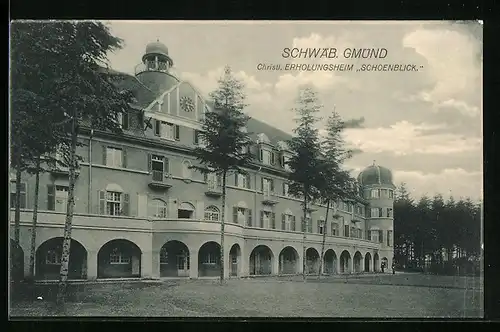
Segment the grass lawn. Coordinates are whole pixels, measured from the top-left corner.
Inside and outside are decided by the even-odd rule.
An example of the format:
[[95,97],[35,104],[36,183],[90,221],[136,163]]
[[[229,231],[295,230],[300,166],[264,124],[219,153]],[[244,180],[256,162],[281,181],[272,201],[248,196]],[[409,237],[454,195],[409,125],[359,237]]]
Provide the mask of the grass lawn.
[[[34,291],[12,301],[11,306],[11,316],[112,316],[116,317],[131,316],[181,317],[387,317],[483,317],[482,307],[483,295],[478,278],[428,276],[413,274],[354,276],[352,277],[330,277],[319,280],[311,278],[305,284],[300,277],[277,278],[235,279],[226,281],[224,285],[219,285],[218,280],[170,280],[162,282],[140,282],[90,283],[70,285],[70,294],[63,313],[55,310],[53,303],[56,287],[52,285],[37,286]],[[44,300],[36,300],[36,296],[42,296]]]

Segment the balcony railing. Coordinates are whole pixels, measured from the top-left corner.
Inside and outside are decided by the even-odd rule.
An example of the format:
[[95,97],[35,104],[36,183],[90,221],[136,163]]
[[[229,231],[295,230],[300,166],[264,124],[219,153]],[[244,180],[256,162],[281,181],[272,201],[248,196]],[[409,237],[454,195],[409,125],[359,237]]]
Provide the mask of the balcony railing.
[[161,171],[153,170],[151,173],[152,177],[150,182],[148,186],[154,189],[167,189],[171,187],[171,184],[167,183],[166,178],[165,180],[166,176],[165,172]]
[[271,190],[264,190],[263,193],[263,204],[272,205],[274,205],[278,203],[277,199],[275,198],[273,192],[272,194]]
[[210,180],[208,181],[207,182],[207,189],[205,193],[207,196],[220,197],[222,194],[222,187],[217,180]]

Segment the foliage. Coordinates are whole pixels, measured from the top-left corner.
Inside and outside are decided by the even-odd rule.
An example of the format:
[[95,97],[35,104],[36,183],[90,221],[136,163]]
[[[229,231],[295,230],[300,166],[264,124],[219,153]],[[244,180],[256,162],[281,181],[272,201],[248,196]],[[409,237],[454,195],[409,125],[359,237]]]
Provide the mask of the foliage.
[[[11,64],[13,119],[13,141],[19,141],[14,152],[18,156],[26,156],[26,161],[37,155],[24,147],[41,147],[35,152],[51,152],[59,148],[64,152],[69,170],[69,180],[68,203],[64,234],[61,270],[61,278],[59,299],[63,300],[69,259],[74,199],[75,171],[78,167],[76,151],[80,125],[91,125],[97,129],[120,133],[121,129],[117,121],[119,114],[128,111],[128,104],[131,100],[131,93],[117,90],[113,80],[103,68],[108,53],[120,47],[121,40],[110,34],[108,27],[99,22],[86,21],[82,22],[72,21],[30,22],[14,22],[11,31]],[[31,140],[42,137],[38,142]]]
[[[475,263],[480,254],[481,210],[481,204],[476,204],[469,198],[462,198],[457,201],[451,196],[446,202],[441,195],[436,195],[431,199],[426,196],[421,197],[416,203],[406,189],[406,184],[399,185],[394,205],[395,257],[399,265],[408,268],[428,269],[436,273],[457,273],[458,265],[463,269],[470,269],[469,265]],[[425,267],[425,256],[431,257],[431,267]]]
[[245,130],[249,117],[243,113],[245,97],[243,90],[244,84],[234,77],[230,68],[226,66],[224,71],[224,75],[218,80],[219,85],[217,89],[209,95],[214,101],[215,111],[206,113],[202,122],[202,130],[199,134],[203,144],[194,150],[194,154],[201,164],[201,167],[193,167],[204,173],[214,172],[220,175],[233,171],[244,173],[242,167],[248,164],[252,158],[250,151],[250,147],[252,143],[249,135]]
[[316,126],[319,120],[317,116],[323,106],[319,102],[316,92],[310,87],[305,87],[299,91],[299,96],[297,100],[297,105],[293,110],[297,115],[296,121],[297,126],[294,130],[295,136],[287,142],[292,154],[287,163],[291,170],[289,177],[290,182],[289,193],[294,196],[304,198],[304,202],[312,202],[319,197],[320,178],[318,175],[322,169],[321,154],[321,148],[319,132]]
[[229,172],[247,173],[241,168],[248,164],[253,157],[250,151],[251,141],[249,135],[246,131],[246,127],[249,117],[243,113],[245,96],[243,83],[234,77],[230,68],[226,65],[223,76],[218,81],[219,87],[210,95],[214,102],[215,110],[205,114],[200,135],[202,144],[193,151],[201,166],[191,166],[204,174],[212,172],[222,178],[222,198],[220,260],[220,283],[224,281],[224,264],[225,266],[224,244],[226,193],[226,177]]

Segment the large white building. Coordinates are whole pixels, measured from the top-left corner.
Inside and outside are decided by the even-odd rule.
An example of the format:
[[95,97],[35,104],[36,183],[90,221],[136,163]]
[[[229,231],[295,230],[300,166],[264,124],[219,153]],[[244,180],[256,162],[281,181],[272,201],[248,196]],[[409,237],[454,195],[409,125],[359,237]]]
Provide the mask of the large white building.
[[[211,106],[194,86],[169,73],[173,63],[164,44],[156,42],[147,45],[142,61],[135,69],[135,76],[114,72],[119,86],[134,91],[135,98],[129,112],[120,119],[124,130],[123,136],[84,129],[80,139],[85,144],[78,149],[83,159],[75,188],[76,198],[71,247],[70,278],[83,279],[130,277],[148,278],[218,276],[220,251],[221,181],[214,176],[204,176],[188,167],[197,163],[191,151],[199,142],[200,121]],[[394,188],[391,171],[378,165],[369,166],[359,174],[360,195],[355,201],[337,202],[336,219],[330,218],[324,226],[326,207],[313,205],[306,221],[306,257],[303,257],[301,224],[302,220],[301,202],[288,194],[287,171],[284,162],[290,155],[285,142],[289,135],[258,120],[250,119],[247,130],[253,134],[255,159],[248,168],[248,175],[230,175],[227,180],[228,188],[226,205],[225,269],[227,276],[269,275],[302,273],[302,260],[306,259],[308,272],[317,273],[320,259],[324,260],[323,273],[330,274],[380,271],[382,262],[391,267],[393,255],[393,206]],[[64,168],[41,174],[36,249],[35,275],[39,279],[58,279],[68,186],[68,173]],[[22,179],[20,257],[24,257],[24,274],[28,276],[31,226],[34,191],[34,177],[24,173]],[[14,222],[15,185],[11,185],[11,227]],[[324,257],[320,258],[322,232],[327,232]],[[144,120],[151,122],[151,128],[143,129]]]

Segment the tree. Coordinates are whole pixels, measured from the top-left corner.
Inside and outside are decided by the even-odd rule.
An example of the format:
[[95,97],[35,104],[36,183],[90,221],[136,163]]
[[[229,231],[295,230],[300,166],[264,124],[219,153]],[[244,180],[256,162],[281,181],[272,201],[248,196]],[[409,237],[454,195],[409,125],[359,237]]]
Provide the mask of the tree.
[[46,97],[50,93],[51,85],[46,83],[57,77],[57,65],[53,64],[50,70],[40,65],[44,59],[46,46],[41,40],[44,31],[47,27],[42,24],[34,22],[27,22],[13,24],[11,43],[11,121],[12,125],[11,146],[11,166],[16,169],[16,189],[14,239],[19,244],[20,224],[20,208],[19,191],[21,184],[21,174],[24,170],[36,176],[33,215],[33,221],[31,229],[30,275],[31,279],[34,274],[34,254],[36,238],[36,228],[38,200],[39,173],[44,171],[43,164],[51,160],[50,155],[58,144],[59,138],[58,130],[60,118],[60,113],[54,113]]
[[[101,70],[106,61],[108,52],[120,47],[121,39],[114,37],[102,22],[89,22],[62,21],[48,23],[18,22],[13,27],[13,39],[20,43],[25,42],[25,47],[18,49],[23,62],[34,62],[33,66],[26,66],[26,71],[13,70],[13,81],[30,87],[29,91],[37,95],[43,95],[43,102],[46,108],[51,110],[53,117],[58,125],[59,145],[68,152],[69,183],[67,213],[65,221],[59,287],[57,298],[57,303],[64,303],[66,293],[74,201],[74,189],[79,157],[76,153],[76,148],[79,144],[78,137],[81,125],[90,124],[99,130],[110,130],[117,133],[121,132],[117,119],[119,114],[129,109],[130,92],[118,91],[111,78]],[[35,82],[30,84],[26,81]]]
[[322,269],[328,221],[330,206],[338,200],[355,199],[358,186],[355,181],[350,175],[348,171],[343,170],[341,167],[346,160],[352,157],[352,150],[346,149],[342,133],[346,126],[345,122],[342,121],[340,115],[334,110],[328,119],[326,129],[326,135],[321,143],[321,158],[320,162],[321,170],[319,174],[321,181],[319,181],[318,188],[321,202],[326,205],[326,211],[324,223],[320,261],[318,276],[320,278]]
[[222,178],[222,201],[221,224],[220,263],[220,281],[222,285],[224,278],[224,246],[226,191],[226,177],[230,172],[248,173],[241,168],[251,162],[252,156],[249,148],[252,143],[249,135],[245,130],[249,117],[243,113],[245,97],[243,83],[234,77],[230,68],[226,66],[224,70],[224,74],[218,81],[219,87],[209,95],[214,101],[215,111],[207,112],[203,121],[200,136],[203,146],[195,148],[194,154],[202,166],[191,166],[204,174],[213,173]]
[[319,120],[317,116],[322,107],[318,100],[316,92],[310,87],[299,89],[299,96],[297,100],[297,105],[293,110],[297,115],[296,121],[297,126],[294,130],[295,136],[288,142],[292,155],[287,162],[291,170],[289,176],[290,184],[289,191],[293,196],[302,198],[303,215],[302,220],[302,228],[303,236],[302,240],[303,252],[303,280],[306,281],[306,249],[305,245],[307,225],[307,214],[310,204],[319,197],[318,189],[320,186],[321,177],[319,175],[322,168],[321,165],[320,156],[321,149],[319,135],[316,125]]
[[394,205],[394,238],[395,258],[398,264],[405,267],[409,266],[412,251],[415,245],[415,225],[416,219],[414,201],[411,197],[407,189],[406,183],[401,183],[396,190]]

